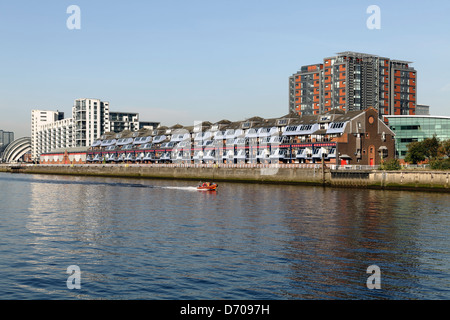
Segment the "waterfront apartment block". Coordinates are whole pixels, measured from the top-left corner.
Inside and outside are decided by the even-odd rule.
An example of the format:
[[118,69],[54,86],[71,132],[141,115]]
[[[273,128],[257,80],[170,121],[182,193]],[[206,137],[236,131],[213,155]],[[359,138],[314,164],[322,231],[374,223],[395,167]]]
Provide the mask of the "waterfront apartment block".
[[388,125],[393,132],[395,132],[396,151],[398,159],[404,159],[408,150],[408,144],[415,142],[419,142],[432,137],[435,135],[440,141],[450,139],[450,117],[446,116],[415,115],[411,116],[399,115],[389,115],[384,117],[387,119]]
[[[39,135],[43,129],[41,127],[46,124],[54,123],[64,118],[64,113],[57,111],[35,110],[31,110],[31,144],[32,146],[31,151],[32,159],[36,159],[41,153],[49,150],[43,148],[42,143],[38,142]],[[40,138],[42,142],[42,134]]]
[[104,102],[98,99],[88,99],[85,98],[76,100],[72,109],[72,115],[74,126],[74,147],[81,147],[89,145],[97,138],[104,133],[110,131],[109,112],[109,102]]
[[35,135],[34,145],[32,139],[32,160],[33,158],[33,150],[37,156],[38,155],[59,148],[70,148],[74,147],[75,142],[73,138],[74,131],[73,118],[69,118],[48,123],[42,124],[38,129]]
[[[378,116],[378,111],[373,108],[346,112],[336,109],[320,115],[300,115],[296,113],[290,113],[279,118],[267,119],[256,117],[234,122],[226,120],[213,123],[207,121],[196,123],[192,126],[175,125],[171,127],[161,126],[152,130],[143,128],[135,132],[128,130],[117,133],[105,133],[91,145],[86,153],[86,163],[153,163],[218,164],[223,163],[227,164],[286,163],[340,165],[379,165],[382,161],[392,159],[395,155],[394,134]],[[62,150],[41,155],[40,162],[47,164],[60,164],[69,159]],[[78,159],[84,159],[79,154]]]
[[[141,127],[138,113],[116,112],[109,110],[109,102],[107,102],[96,99],[81,98],[83,99],[76,99],[72,108],[72,118],[65,118],[63,113],[55,111],[32,110],[31,124],[32,160],[38,161],[41,154],[51,152],[58,149],[85,148],[91,145],[94,141],[107,132],[119,132],[125,130],[137,131]],[[149,126],[150,124],[159,125],[159,123],[151,122],[144,122],[143,125]]]
[[322,63],[302,66],[299,71],[289,78],[289,111],[305,115],[318,115],[336,109],[347,111],[363,110],[373,106],[381,115],[415,115],[417,96],[416,97],[417,78],[416,70],[409,65],[413,62],[396,60],[369,54],[353,52],[341,52],[337,56],[325,58]]

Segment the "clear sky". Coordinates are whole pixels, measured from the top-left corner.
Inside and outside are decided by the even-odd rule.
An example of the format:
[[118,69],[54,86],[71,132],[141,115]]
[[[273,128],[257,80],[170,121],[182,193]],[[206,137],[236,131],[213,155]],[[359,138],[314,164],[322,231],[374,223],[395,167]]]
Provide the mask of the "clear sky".
[[[15,138],[30,135],[31,109],[61,110],[70,118],[73,101],[78,98],[96,98],[109,101],[111,110],[139,112],[141,121],[157,121],[169,126],[178,123],[191,126],[195,120],[217,121],[222,119],[239,120],[252,116],[271,117],[282,116],[288,112],[288,78],[303,65],[323,62],[323,58],[344,51],[355,51],[415,62],[411,65],[418,71],[418,104],[429,104],[433,115],[450,115],[450,1],[348,0],[337,1],[197,0],[126,1],[80,0],[29,1],[18,0],[0,2],[0,129],[15,132]],[[371,15],[365,12],[369,5],[378,5],[381,10],[381,30],[369,30],[365,22]],[[77,5],[81,10],[81,30],[69,30],[65,22],[72,15],[65,12],[70,5]]]

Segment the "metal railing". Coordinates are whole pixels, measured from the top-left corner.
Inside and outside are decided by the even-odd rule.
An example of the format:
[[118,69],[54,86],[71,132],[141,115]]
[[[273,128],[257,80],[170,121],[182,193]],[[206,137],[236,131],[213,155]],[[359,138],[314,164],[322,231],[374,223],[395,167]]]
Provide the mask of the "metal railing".
[[381,167],[378,165],[339,165],[341,166],[333,165],[328,165],[329,168],[333,170],[377,170]]
[[[273,164],[269,163],[261,164],[244,163],[230,164],[221,163],[217,164],[211,163],[153,163],[99,163],[94,164],[58,164],[58,166],[75,167],[87,167],[85,166],[94,167],[152,167],[159,168],[163,167],[168,168],[288,168],[311,169],[319,169],[322,167],[321,164],[291,164],[277,163]],[[24,166],[54,166],[54,164],[24,164]]]

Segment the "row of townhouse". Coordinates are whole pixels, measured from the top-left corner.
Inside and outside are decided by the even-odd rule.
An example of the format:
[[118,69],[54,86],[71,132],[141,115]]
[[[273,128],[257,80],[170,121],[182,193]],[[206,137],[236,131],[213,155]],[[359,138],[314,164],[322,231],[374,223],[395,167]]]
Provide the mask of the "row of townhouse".
[[223,120],[215,123],[207,122],[200,122],[190,126],[175,125],[171,127],[161,126],[154,130],[142,129],[134,132],[127,130],[117,133],[106,133],[92,143],[86,152],[85,162],[90,163],[318,163],[323,161],[327,164],[342,164],[376,165],[395,157],[395,147],[394,132],[379,118],[377,109],[369,108],[365,110],[344,112],[340,110],[333,110],[325,114],[300,116],[293,112],[279,118],[267,119],[256,117],[234,122]]

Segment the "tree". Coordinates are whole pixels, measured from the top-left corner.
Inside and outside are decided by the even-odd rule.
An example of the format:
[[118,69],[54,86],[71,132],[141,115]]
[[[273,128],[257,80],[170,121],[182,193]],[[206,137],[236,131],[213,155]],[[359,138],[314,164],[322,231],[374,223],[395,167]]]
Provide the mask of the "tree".
[[448,139],[443,141],[442,141],[440,146],[439,151],[442,155],[447,156],[449,159],[450,157],[450,139]]
[[438,158],[441,149],[441,145],[438,139],[435,134],[432,138],[427,138],[420,142],[413,142],[408,145],[408,151],[406,156],[405,161],[409,163],[416,164],[426,160],[434,160]]
[[437,158],[439,153],[440,145],[439,139],[434,134],[432,138],[428,138],[422,141],[421,143],[423,144],[423,148],[425,151],[424,155],[429,160]]
[[416,164],[425,160],[426,158],[425,154],[424,145],[420,142],[413,142],[409,144],[408,145],[408,150],[407,154],[405,158],[405,161],[412,164]]

